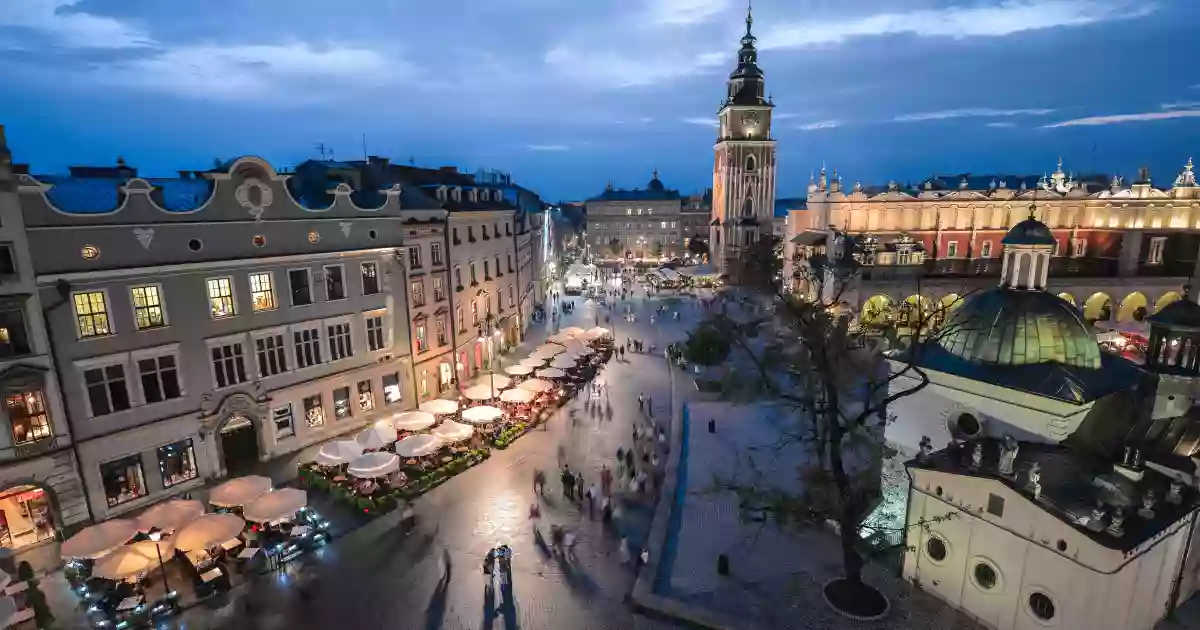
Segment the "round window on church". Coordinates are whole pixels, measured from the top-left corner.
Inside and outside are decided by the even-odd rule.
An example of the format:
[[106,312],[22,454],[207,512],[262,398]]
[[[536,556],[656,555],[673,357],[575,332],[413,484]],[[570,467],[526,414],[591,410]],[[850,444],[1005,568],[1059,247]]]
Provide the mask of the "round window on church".
[[926,554],[933,562],[942,562],[948,557],[948,547],[945,541],[940,536],[932,535],[926,540],[925,549]]
[[1053,600],[1046,594],[1039,591],[1035,591],[1029,595],[1028,602],[1029,611],[1035,618],[1041,621],[1049,621],[1055,619],[1056,611]]
[[972,578],[976,586],[982,590],[989,591],[995,589],[999,582],[999,575],[996,569],[991,563],[984,561],[977,561],[973,569]]

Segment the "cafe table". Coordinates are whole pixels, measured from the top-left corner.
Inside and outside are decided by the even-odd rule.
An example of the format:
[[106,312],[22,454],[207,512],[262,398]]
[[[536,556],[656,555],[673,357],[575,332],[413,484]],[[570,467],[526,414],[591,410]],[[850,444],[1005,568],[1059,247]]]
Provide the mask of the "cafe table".
[[143,600],[142,596],[133,596],[125,598],[117,607],[116,610],[121,611],[132,610],[141,604]]

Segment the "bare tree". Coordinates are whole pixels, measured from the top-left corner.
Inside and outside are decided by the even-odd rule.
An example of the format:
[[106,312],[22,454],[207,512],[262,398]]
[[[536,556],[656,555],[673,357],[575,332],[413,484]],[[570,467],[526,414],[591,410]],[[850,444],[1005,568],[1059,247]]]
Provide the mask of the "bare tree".
[[[884,435],[890,405],[925,388],[931,380],[920,364],[922,345],[961,328],[962,322],[940,326],[952,305],[923,303],[900,322],[883,330],[856,325],[842,297],[861,277],[862,267],[852,244],[856,241],[850,237],[842,254],[810,256],[800,272],[817,288],[817,299],[773,298],[773,306],[742,307],[745,317],[730,316],[727,308],[701,325],[709,331],[718,330],[733,350],[731,362],[749,362],[751,374],[725,382],[726,397],[766,400],[788,411],[792,420],[769,448],[781,450],[796,443],[812,448],[811,462],[799,472],[797,489],[783,489],[763,483],[761,477],[716,479],[715,490],[736,492],[743,507],[785,525],[833,524],[840,534],[845,582],[850,593],[863,593],[862,572],[867,550],[860,535],[864,518],[880,497],[880,461],[893,454],[886,446]],[[775,266],[762,258],[771,249],[753,248],[745,251],[738,267],[747,287],[761,291],[775,287]],[[903,529],[952,518],[951,513],[900,528]],[[870,524],[864,528],[880,530],[884,527]],[[708,339],[705,346],[721,346]]]

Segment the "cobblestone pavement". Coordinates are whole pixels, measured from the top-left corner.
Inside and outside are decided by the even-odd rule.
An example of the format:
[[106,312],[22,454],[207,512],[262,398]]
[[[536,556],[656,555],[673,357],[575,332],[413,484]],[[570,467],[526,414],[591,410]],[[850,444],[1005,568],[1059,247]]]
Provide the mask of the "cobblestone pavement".
[[[553,418],[545,430],[535,430],[483,464],[452,479],[417,502],[418,528],[407,537],[397,530],[398,514],[384,516],[346,535],[283,572],[266,576],[225,596],[198,605],[159,627],[180,630],[269,630],[411,628],[443,629],[490,628],[652,629],[674,627],[667,622],[634,615],[625,601],[634,579],[634,569],[619,562],[619,536],[629,536],[635,553],[647,531],[653,507],[649,501],[623,506],[613,533],[563,498],[556,470],[561,447],[572,470],[582,470],[589,484],[597,483],[601,464],[613,465],[617,448],[630,445],[633,424],[640,416],[636,398],[642,391],[652,398],[655,414],[667,419],[670,401],[667,368],[661,355],[627,353],[624,360],[612,360],[597,377],[609,387],[601,415],[589,413],[579,396]],[[684,321],[650,326],[648,314],[657,300],[633,300],[642,313],[634,324],[620,319],[611,311],[599,310],[599,324],[614,329],[618,342],[632,334],[661,347],[684,336]],[[512,597],[499,602],[487,600],[481,563],[489,548],[506,543],[514,549]],[[535,529],[547,533],[551,522],[574,530],[580,536],[573,561],[555,559],[540,547]],[[528,519],[535,469],[547,470],[548,484],[540,520]],[[560,325],[595,326],[598,307],[576,296],[577,310]],[[553,328],[547,324],[544,330],[531,331],[524,348],[536,346]],[[687,320],[696,316],[688,298],[679,303]],[[604,324],[604,315],[612,313],[615,323]]]

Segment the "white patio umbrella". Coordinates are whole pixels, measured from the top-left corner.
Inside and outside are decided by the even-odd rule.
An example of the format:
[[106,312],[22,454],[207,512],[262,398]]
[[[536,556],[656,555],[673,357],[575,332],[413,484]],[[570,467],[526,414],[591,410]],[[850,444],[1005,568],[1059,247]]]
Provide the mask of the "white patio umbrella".
[[563,345],[569,351],[573,351],[582,348],[586,348],[586,344],[578,339],[573,338]]
[[431,433],[446,443],[454,443],[463,441],[468,439],[474,434],[474,428],[469,425],[456,422],[452,420],[447,420],[433,430]]
[[396,454],[402,457],[418,457],[428,455],[435,452],[444,445],[441,439],[429,434],[417,434],[396,442]]
[[141,531],[148,531],[155,528],[165,531],[174,531],[203,514],[205,509],[201,501],[176,499],[167,501],[154,505],[137,517],[138,526]]
[[547,341],[557,344],[563,344],[573,339],[571,335],[561,332],[548,336]]
[[595,354],[597,352],[592,348],[585,346],[576,348],[572,348],[571,351],[576,357],[584,357]]
[[595,327],[588,330],[587,332],[589,336],[595,339],[605,338],[611,336],[611,332],[609,329],[602,327]]
[[[546,368],[537,371],[536,376],[541,379],[552,379],[563,378],[567,375],[562,369],[554,368]],[[536,391],[546,391],[544,390],[533,390]]]
[[550,382],[539,378],[537,379],[531,379],[521,383],[518,387],[523,390],[539,393],[545,392],[554,389],[554,385]]
[[211,491],[209,497],[210,505],[222,507],[235,507],[242,506],[270,491],[272,487],[272,482],[269,478],[258,476],[245,476],[228,481],[218,486]]
[[485,385],[478,385],[467,388],[463,392],[463,396],[473,401],[482,401],[491,400],[499,396],[499,390],[494,390]]
[[245,506],[243,510],[243,517],[248,521],[262,523],[269,523],[280,520],[291,518],[294,514],[307,505],[307,493],[303,490],[292,488],[281,488],[263,495]]
[[585,332],[585,330],[579,327],[571,326],[573,327],[569,327],[561,329],[560,332],[569,335],[573,337],[581,334]]
[[380,449],[396,440],[397,434],[393,426],[389,422],[385,421],[383,425],[377,424],[369,427],[358,434],[355,441],[365,450],[370,449],[375,450]]
[[500,400],[506,403],[530,403],[535,397],[535,392],[523,389],[518,388],[508,390],[502,393]]
[[476,378],[471,384],[472,386],[476,385],[491,386],[498,390],[508,388],[511,384],[511,379],[505,376],[499,375],[486,374]]
[[354,477],[368,479],[386,476],[399,470],[399,457],[392,453],[382,451],[378,452],[366,453],[351,463],[347,469],[347,473]]
[[550,365],[552,368],[563,369],[571,369],[577,367],[577,360],[574,355],[567,357],[559,357],[552,361]]
[[535,368],[532,366],[520,364],[518,365],[510,365],[505,368],[505,372],[510,375],[519,376],[527,375],[533,372]]
[[549,343],[539,346],[534,353],[536,355],[549,355],[551,356],[559,354],[565,351],[565,347],[561,345],[553,343]]
[[91,575],[114,580],[120,580],[147,573],[159,565],[159,552],[156,547],[161,551],[163,561],[169,560],[173,554],[175,545],[173,541],[165,540],[156,542],[148,540],[124,546],[112,552],[96,563]]
[[530,356],[530,357],[523,359],[519,362],[520,365],[535,368],[542,367],[547,361],[548,359],[537,356]]
[[203,549],[225,542],[239,535],[245,527],[245,521],[233,513],[211,513],[202,516],[185,527],[173,537],[176,547],[184,551],[191,551]]
[[392,417],[392,425],[397,430],[412,431],[416,431],[425,429],[436,424],[436,418],[433,414],[423,411],[409,411],[397,414]]
[[453,400],[439,399],[422,402],[418,410],[436,415],[441,415],[452,414],[458,411],[458,402]]
[[355,440],[334,440],[321,446],[315,460],[319,464],[325,466],[334,466],[347,463],[361,454],[364,447]]
[[472,424],[485,424],[496,421],[503,417],[503,411],[495,407],[487,406],[480,406],[465,410],[462,414],[463,420]]
[[136,535],[138,531],[138,525],[135,521],[126,519],[111,519],[83,529],[69,539],[61,546],[60,555],[65,558],[84,559],[97,559],[123,545]]

